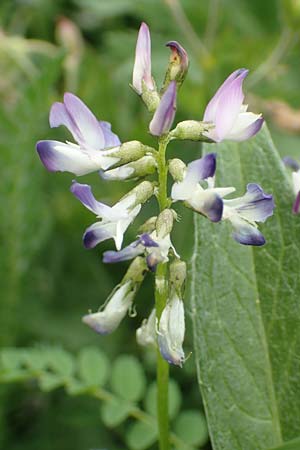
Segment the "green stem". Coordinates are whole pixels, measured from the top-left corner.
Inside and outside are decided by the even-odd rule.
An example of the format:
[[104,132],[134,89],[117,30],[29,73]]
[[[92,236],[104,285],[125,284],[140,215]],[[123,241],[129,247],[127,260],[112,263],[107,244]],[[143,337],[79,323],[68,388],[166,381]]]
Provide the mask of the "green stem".
[[[157,354],[157,415],[159,434],[159,450],[170,450],[168,404],[169,365],[162,357],[158,349]],[[160,212],[169,206],[169,202],[167,194],[167,176],[168,170],[165,157],[166,149],[169,140],[167,136],[162,136],[159,141],[158,162],[158,200]],[[155,284],[155,299],[157,320],[159,320],[167,301],[168,292],[167,279],[167,263],[161,263],[157,265]]]

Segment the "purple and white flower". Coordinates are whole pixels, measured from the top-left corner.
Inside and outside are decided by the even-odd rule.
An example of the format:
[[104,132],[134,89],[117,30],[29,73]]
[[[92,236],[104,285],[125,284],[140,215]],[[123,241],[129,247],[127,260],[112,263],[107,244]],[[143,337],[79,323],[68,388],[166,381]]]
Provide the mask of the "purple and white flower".
[[151,72],[151,43],[150,32],[148,26],[143,22],[140,27],[136,46],[135,59],[133,72],[132,85],[136,92],[140,95],[143,93],[143,84],[150,90],[154,90],[155,88]]
[[208,104],[205,110],[203,121],[214,123],[214,128],[204,134],[209,138],[216,142],[220,142],[226,140],[242,141],[248,139],[258,133],[264,121],[262,116],[247,111],[248,106],[243,104],[244,98],[242,87],[243,82],[248,73],[247,69],[238,69],[231,74],[224,82],[215,94]]
[[133,284],[130,280],[125,283],[120,285],[112,294],[111,298],[107,302],[102,310],[98,312],[85,315],[82,319],[82,321],[98,333],[104,335],[111,333],[117,328],[124,317],[125,317],[131,306],[135,295],[135,291],[133,288]]
[[164,93],[161,98],[158,106],[154,114],[149,126],[150,133],[155,136],[161,136],[169,131],[173,123],[176,111],[176,98],[177,92],[176,81],[171,81],[168,87]]
[[185,355],[182,347],[184,339],[185,329],[184,306],[182,301],[175,292],[174,292],[164,309],[159,320],[158,332],[158,344],[161,355],[169,363],[182,367],[183,362],[185,361]]
[[168,255],[171,248],[174,254],[178,257],[177,253],[170,239],[170,234],[167,234],[163,237],[159,237],[155,229],[150,235],[146,233],[142,234],[139,238],[128,246],[119,251],[106,251],[103,255],[103,263],[116,263],[132,259],[139,255],[146,254],[147,265],[150,270],[154,271],[158,263],[169,261]]
[[148,318],[149,319],[144,319],[141,325],[136,331],[136,335],[137,343],[142,346],[145,346],[156,345],[156,324],[157,320],[156,317],[156,310],[157,309],[153,308]]
[[76,96],[70,93],[65,93],[63,103],[57,102],[53,104],[50,113],[49,121],[52,128],[64,125],[70,131],[76,143],[67,142],[65,143],[53,140],[38,141],[36,148],[40,158],[45,167],[50,171],[67,171],[79,176],[101,169],[106,170],[118,162],[119,158],[113,155],[118,149],[121,143],[117,135],[111,131],[111,126],[108,122],[98,121],[86,105]]
[[[216,153],[210,153],[201,158],[190,163],[187,167],[183,176],[183,181],[174,182],[171,193],[171,197],[175,202],[179,200],[185,201],[186,204],[197,212],[207,217],[213,222],[217,222],[221,220],[223,212],[223,202],[222,197],[236,190],[232,187],[222,188],[214,188],[214,178],[216,167]],[[201,182],[206,182],[206,189],[201,184]]]
[[273,195],[269,194],[266,194],[258,184],[251,183],[247,185],[247,192],[241,197],[228,200],[224,199],[223,202],[224,206],[222,220],[229,220],[234,228],[233,238],[238,242],[245,245],[261,246],[265,244],[265,239],[261,232],[258,230],[256,222],[265,222],[267,218],[273,215],[274,205]]
[[286,156],[288,157],[283,158],[283,161],[286,166],[292,169],[292,181],[293,191],[296,197],[294,203],[293,202],[292,212],[295,214],[299,214],[300,210],[300,167],[297,161],[296,161],[290,157]]
[[120,250],[123,240],[123,236],[128,227],[133,221],[140,211],[141,207],[140,203],[137,204],[137,197],[133,192],[127,195],[112,207],[110,207],[96,200],[93,196],[90,185],[73,182],[71,187],[71,191],[81,202],[86,208],[95,213],[97,217],[102,220],[93,224],[85,231],[83,238],[84,246],[87,248],[92,248],[103,241],[112,238],[114,239],[117,250]]

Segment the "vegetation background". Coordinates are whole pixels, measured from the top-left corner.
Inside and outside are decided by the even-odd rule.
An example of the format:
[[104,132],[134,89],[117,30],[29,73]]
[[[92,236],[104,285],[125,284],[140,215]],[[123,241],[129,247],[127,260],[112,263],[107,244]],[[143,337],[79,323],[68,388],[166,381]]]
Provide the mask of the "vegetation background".
[[[68,191],[73,177],[69,174],[50,174],[42,166],[34,149],[38,139],[69,138],[65,129],[50,130],[48,123],[49,108],[53,102],[61,99],[65,91],[72,91],[82,98],[100,119],[110,121],[122,141],[136,139],[153,146],[154,141],[147,131],[150,118],[139,98],[129,87],[134,58],[135,41],[140,23],[144,20],[151,27],[153,72],[158,84],[162,82],[169,55],[163,44],[169,40],[178,40],[189,53],[191,69],[179,95],[176,120],[201,119],[206,103],[226,76],[238,67],[247,67],[251,71],[245,85],[251,110],[264,113],[275,141],[283,156],[288,154],[300,159],[300,78],[299,39],[300,7],[298,1],[221,0],[50,0],[0,0],[0,85],[1,216],[0,279],[0,347],[14,346],[23,347],[45,344],[59,346],[75,353],[89,345],[100,347],[112,360],[122,354],[133,354],[143,363],[149,383],[154,380],[154,354],[136,347],[135,330],[150,309],[153,299],[151,277],[142,287],[137,300],[137,316],[126,320],[112,336],[98,337],[79,320],[90,308],[96,310],[120,279],[127,265],[112,266],[101,264],[102,251],[112,248],[112,242],[107,242],[93,250],[86,251],[81,244],[81,236],[86,227],[93,222],[93,216],[80,205]],[[12,450],[52,450],[105,448],[116,450],[122,448],[122,429],[111,431],[104,426],[99,413],[99,403],[93,399],[82,397],[69,398],[61,388],[48,394],[41,393],[35,382],[3,386],[0,391],[0,448]],[[183,369],[171,368],[171,375],[180,386],[183,408],[202,410],[192,354]],[[113,203],[130,188],[131,183],[105,182],[94,173],[84,178],[107,204]],[[187,259],[193,250],[192,212],[181,209],[182,222],[176,226],[174,240],[179,253]],[[188,162],[200,155],[201,147],[197,143],[173,143],[170,151]],[[126,242],[133,240],[144,215],[127,233]],[[188,326],[186,352],[192,351],[191,333]],[[156,202],[150,202],[147,208],[152,210],[155,215]],[[205,438],[201,443],[206,450],[211,447]]]

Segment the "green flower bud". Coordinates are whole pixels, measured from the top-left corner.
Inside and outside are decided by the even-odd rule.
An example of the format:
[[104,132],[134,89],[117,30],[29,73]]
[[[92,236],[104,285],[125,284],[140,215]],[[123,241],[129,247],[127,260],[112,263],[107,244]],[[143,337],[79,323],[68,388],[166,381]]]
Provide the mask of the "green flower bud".
[[112,153],[109,149],[109,156],[112,157],[118,158],[118,162],[114,164],[114,167],[118,167],[120,166],[139,159],[147,154],[151,154],[156,151],[152,148],[141,143],[141,142],[135,140],[133,141],[125,142],[118,147]]
[[190,120],[188,120],[178,123],[175,129],[171,131],[170,136],[174,139],[187,140],[200,141],[211,142],[213,141],[203,134],[215,127],[212,123]]
[[154,192],[154,184],[148,181],[143,181],[125,195],[122,199],[122,201],[127,198],[133,196],[135,196],[134,202],[131,206],[131,208],[134,208],[134,206],[145,203],[153,194]]
[[186,166],[184,162],[178,158],[174,158],[174,159],[169,160],[169,171],[174,181],[179,182],[183,181],[186,170]]
[[138,231],[139,231],[140,234],[146,233],[148,234],[152,233],[155,229],[156,226],[157,216],[152,216],[154,217],[149,218],[144,224],[140,226]]
[[170,265],[169,279],[170,283],[170,289],[174,288],[177,294],[181,297],[182,295],[182,291],[184,287],[184,282],[185,284],[187,270],[185,262],[179,259],[174,260]]
[[169,234],[171,233],[173,227],[173,223],[177,216],[175,211],[170,209],[166,209],[160,213],[158,217],[156,222],[156,226],[157,234],[158,238],[163,238]]
[[156,110],[158,106],[160,101],[160,97],[156,89],[149,89],[143,79],[142,84],[142,92],[141,97],[147,108],[150,113],[154,113]]
[[124,165],[101,173],[102,178],[108,180],[127,180],[146,176],[154,173],[157,167],[157,163],[155,158],[150,155],[149,156],[145,156],[137,160]]
[[145,258],[140,256],[138,256],[133,260],[128,269],[121,282],[122,285],[128,281],[131,281],[134,285],[134,289],[136,289],[137,290],[144,279],[146,273],[147,273],[148,269]]

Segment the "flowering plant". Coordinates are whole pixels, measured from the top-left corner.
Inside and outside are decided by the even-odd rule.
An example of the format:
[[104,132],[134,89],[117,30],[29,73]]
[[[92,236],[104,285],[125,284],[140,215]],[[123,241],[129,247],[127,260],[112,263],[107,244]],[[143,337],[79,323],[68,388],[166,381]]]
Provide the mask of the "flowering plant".
[[[217,163],[217,153],[210,152],[186,165],[180,158],[168,160],[166,156],[167,146],[174,140],[188,140],[205,142],[209,144],[230,140],[238,142],[245,141],[258,133],[264,123],[262,116],[248,111],[244,103],[243,82],[248,73],[246,69],[235,70],[223,83],[206,107],[202,120],[188,120],[180,122],[172,129],[176,111],[178,93],[187,73],[189,64],[187,52],[177,41],[171,41],[166,44],[172,50],[162,88],[158,90],[151,71],[151,40],[148,26],[143,22],[138,35],[132,81],[132,88],[141,98],[152,117],[149,124],[149,132],[158,138],[158,149],[152,148],[138,141],[121,142],[108,122],[98,120],[85,104],[76,96],[70,93],[65,94],[63,103],[55,102],[50,111],[50,127],[63,125],[70,131],[76,143],[45,140],[37,142],[37,151],[42,162],[49,171],[68,171],[80,177],[97,170],[104,180],[139,180],[137,185],[113,206],[109,206],[95,199],[90,186],[73,181],[71,192],[84,206],[96,215],[99,220],[87,228],[82,238],[85,248],[93,248],[105,240],[114,239],[116,250],[104,252],[103,259],[104,263],[115,263],[132,259],[129,269],[99,311],[85,315],[82,321],[100,334],[112,333],[131,309],[137,292],[147,273],[155,275],[155,303],[148,319],[144,319],[137,331],[137,342],[141,345],[151,345],[157,347],[158,418],[160,449],[169,449],[167,410],[168,363],[182,367],[185,361],[184,343],[185,325],[184,288],[186,277],[186,264],[180,257],[172,241],[171,234],[178,218],[174,204],[179,201],[212,223],[227,222],[232,226],[234,240],[243,245],[262,246],[266,240],[257,225],[273,215],[274,202],[271,194],[264,192],[263,188],[252,180],[246,185],[246,194],[236,197],[229,197],[236,190],[234,186],[219,186],[216,181]],[[140,212],[145,203],[153,196],[158,200],[158,213],[143,224],[135,241],[122,248],[124,234]],[[168,191],[168,172],[173,180],[172,189]]]

